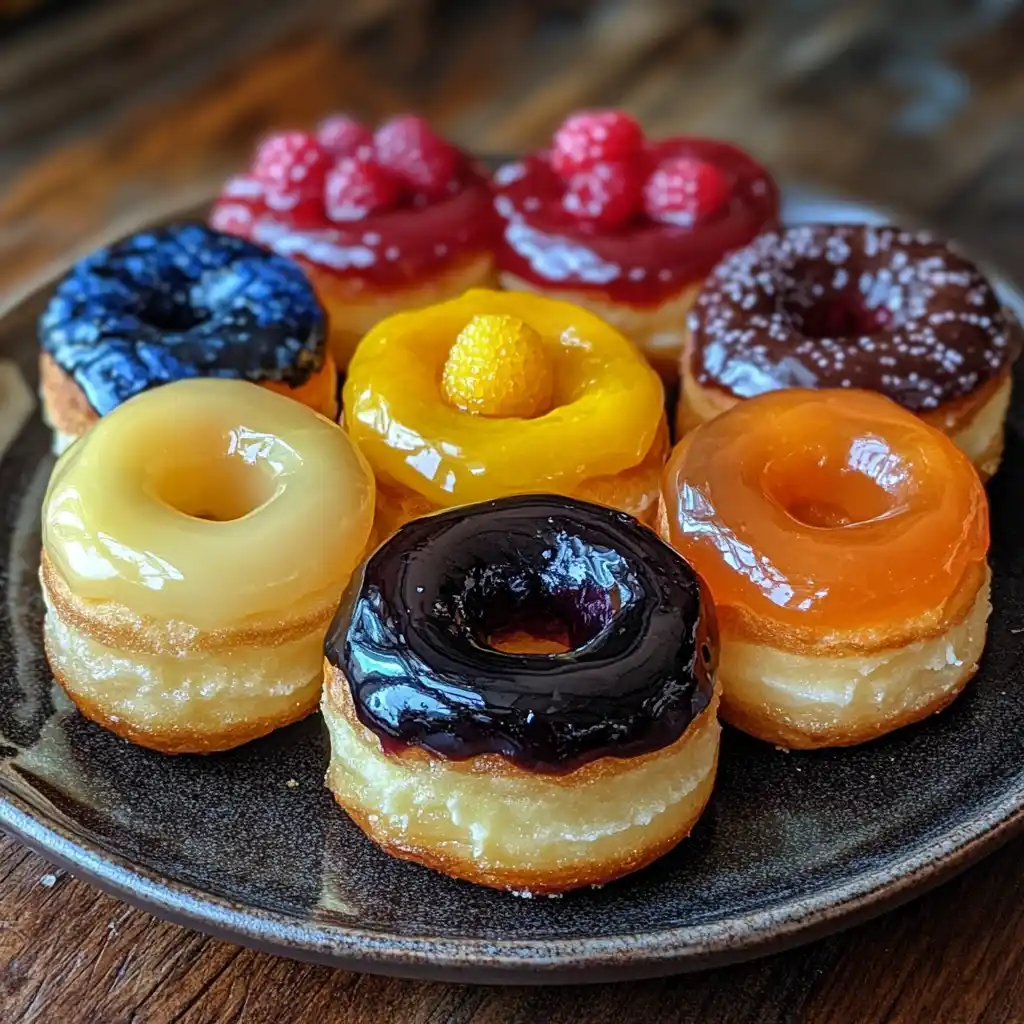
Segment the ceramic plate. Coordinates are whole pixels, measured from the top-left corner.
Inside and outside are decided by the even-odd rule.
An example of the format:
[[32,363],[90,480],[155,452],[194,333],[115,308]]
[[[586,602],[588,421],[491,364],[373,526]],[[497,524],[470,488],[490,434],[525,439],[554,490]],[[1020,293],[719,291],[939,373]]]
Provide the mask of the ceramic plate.
[[[52,462],[36,402],[34,323],[49,291],[43,287],[0,318],[0,713],[0,824],[46,856],[121,898],[203,931],[282,954],[370,971],[478,982],[581,981],[657,975],[750,957],[806,941],[878,913],[949,876],[1007,838],[1024,816],[1024,547],[1018,542],[1020,510],[1024,505],[1024,387],[1011,409],[1005,464],[991,487],[993,534],[993,616],[982,671],[951,709],[919,725],[854,750],[788,754],[726,729],[718,787],[693,836],[649,869],[615,884],[554,899],[527,900],[471,886],[389,858],[372,846],[335,806],[322,783],[328,752],[319,715],[224,756],[168,758],[130,745],[81,718],[51,680],[40,644],[42,609],[37,582],[40,504]],[[864,206],[805,196],[790,198],[788,220],[885,218]],[[1023,296],[1001,280],[1006,302],[1024,312]]]

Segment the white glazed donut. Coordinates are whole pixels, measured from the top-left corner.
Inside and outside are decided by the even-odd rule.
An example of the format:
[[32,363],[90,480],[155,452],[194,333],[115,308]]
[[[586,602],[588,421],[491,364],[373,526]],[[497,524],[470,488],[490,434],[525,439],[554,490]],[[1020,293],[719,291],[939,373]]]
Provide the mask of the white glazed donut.
[[309,714],[319,699],[323,633],[343,589],[365,549],[373,520],[374,482],[364,459],[340,427],[301,405],[250,383],[204,378],[180,382],[139,395],[111,413],[57,462],[44,504],[42,580],[46,603],[45,646],[55,676],[84,714],[137,743],[168,752],[206,752],[235,746]]

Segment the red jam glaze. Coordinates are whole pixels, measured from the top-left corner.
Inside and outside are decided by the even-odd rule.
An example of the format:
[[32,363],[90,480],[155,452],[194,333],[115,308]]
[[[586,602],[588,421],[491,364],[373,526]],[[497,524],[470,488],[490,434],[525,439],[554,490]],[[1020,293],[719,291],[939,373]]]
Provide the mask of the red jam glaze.
[[210,225],[243,237],[344,280],[382,290],[404,288],[443,271],[450,265],[494,248],[500,227],[495,217],[486,172],[472,165],[466,167],[442,199],[430,201],[418,194],[396,208],[368,215],[358,221],[336,222],[329,220],[322,202],[269,195],[264,184],[250,175],[234,177],[225,184],[210,213]]
[[730,188],[729,201],[707,219],[689,227],[659,223],[640,213],[620,228],[608,230],[574,217],[561,206],[566,183],[552,170],[546,149],[498,169],[494,178],[495,206],[503,222],[503,241],[497,249],[498,268],[545,290],[596,291],[615,301],[635,306],[657,306],[689,284],[700,282],[726,253],[747,244],[758,234],[778,225],[779,199],[777,187],[764,168],[735,146],[712,139],[676,138],[646,145],[645,160],[651,170],[668,158],[687,156],[711,163],[721,171]]

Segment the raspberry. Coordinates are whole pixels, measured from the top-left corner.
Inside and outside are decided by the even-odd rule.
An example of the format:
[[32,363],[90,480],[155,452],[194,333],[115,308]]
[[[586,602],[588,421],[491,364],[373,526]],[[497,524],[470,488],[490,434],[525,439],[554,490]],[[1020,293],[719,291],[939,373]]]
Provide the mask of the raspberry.
[[378,129],[373,139],[378,162],[392,171],[409,190],[419,192],[431,198],[438,198],[444,194],[449,184],[458,172],[461,159],[460,152],[433,132],[425,119],[411,115],[403,115],[387,122]]
[[729,199],[729,185],[720,170],[712,164],[696,158],[683,156],[668,160],[655,169],[643,186],[644,210],[650,218],[663,223],[688,227],[707,219],[721,208]]
[[355,119],[346,115],[341,114],[330,116],[319,123],[317,130],[317,138],[321,146],[331,155],[335,157],[356,155],[369,157],[373,146],[373,135],[367,127]]
[[562,199],[563,208],[575,218],[592,221],[601,227],[613,227],[623,224],[639,209],[642,184],[642,170],[637,162],[619,162],[598,165],[576,173],[571,178]]
[[550,165],[564,179],[568,179],[578,172],[589,169],[600,163],[609,163],[629,160],[638,154],[643,144],[642,130],[635,120],[623,112],[614,110],[580,112],[567,118],[554,134]]
[[326,174],[331,165],[331,160],[315,137],[306,132],[290,131],[269,136],[258,146],[251,173],[279,193],[289,193],[294,191],[317,192],[322,189]]
[[327,216],[333,221],[346,222],[360,220],[369,214],[394,206],[399,196],[399,184],[389,170],[372,161],[362,160],[352,156],[340,158],[327,176],[324,195]]
[[273,215],[284,220],[294,228],[317,228],[323,226],[325,213],[323,190],[314,191],[307,189],[288,191],[280,191],[268,188],[264,197],[264,207]]
[[551,408],[553,388],[552,367],[542,339],[534,329],[517,317],[498,314],[475,315],[462,330],[450,350],[443,369],[442,391],[446,401],[464,411],[486,416],[530,418],[544,414]]

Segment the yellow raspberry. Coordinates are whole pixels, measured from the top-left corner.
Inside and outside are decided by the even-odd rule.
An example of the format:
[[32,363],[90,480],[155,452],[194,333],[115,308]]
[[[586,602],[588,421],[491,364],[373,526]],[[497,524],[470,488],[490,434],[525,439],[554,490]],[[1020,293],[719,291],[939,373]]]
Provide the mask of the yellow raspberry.
[[519,319],[510,315],[483,314],[474,316],[459,334],[449,352],[443,369],[442,390],[446,401],[464,411],[487,416],[530,418],[542,415],[552,407],[553,371],[545,346],[538,332]]

